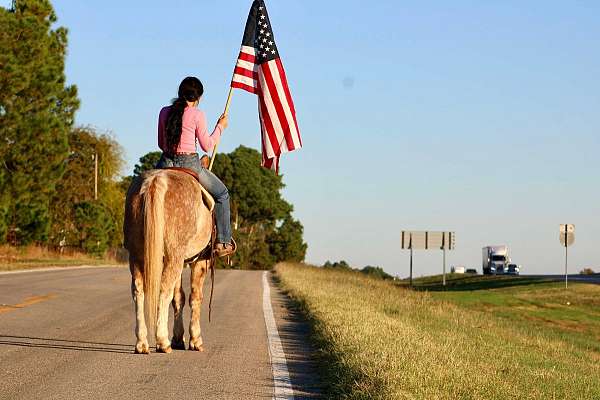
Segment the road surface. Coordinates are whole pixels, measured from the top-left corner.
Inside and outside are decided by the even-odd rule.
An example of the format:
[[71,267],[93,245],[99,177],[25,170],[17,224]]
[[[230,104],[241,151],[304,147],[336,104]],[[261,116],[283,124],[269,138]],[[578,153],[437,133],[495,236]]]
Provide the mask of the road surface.
[[[600,274],[580,275],[582,274],[573,274],[568,276],[568,282],[578,282],[594,284],[600,284]],[[533,278],[537,278],[564,282],[565,278],[565,274],[561,275],[520,275],[523,277]]]
[[[217,271],[211,324],[207,319],[209,286],[205,285],[205,300],[202,311],[203,353],[176,350],[171,354],[134,355],[134,312],[130,292],[130,277],[128,269],[112,267],[0,274],[0,399],[108,399],[112,398],[193,399],[271,399],[278,385],[281,362],[272,369],[272,337],[267,330],[265,308],[269,301],[263,299],[263,285],[268,284],[277,334],[283,346],[284,364],[289,374],[294,397],[287,390],[285,398],[317,398],[320,390],[312,348],[307,341],[308,327],[288,306],[285,298],[260,271]],[[189,295],[189,269],[184,271],[184,289]],[[185,325],[189,320],[189,308],[186,304]]]

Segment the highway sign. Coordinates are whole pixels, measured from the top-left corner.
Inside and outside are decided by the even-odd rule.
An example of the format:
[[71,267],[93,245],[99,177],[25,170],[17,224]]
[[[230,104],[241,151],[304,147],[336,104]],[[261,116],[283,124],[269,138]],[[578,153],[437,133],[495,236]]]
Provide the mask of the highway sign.
[[410,250],[410,284],[412,287],[413,254],[413,250],[443,250],[443,285],[446,284],[445,274],[446,266],[446,250],[455,250],[455,232],[421,231],[401,231],[401,248],[403,249]]
[[455,240],[456,234],[452,232],[424,231],[402,231],[401,236],[401,249],[426,250],[455,250]]
[[559,239],[562,246],[566,247],[570,246],[574,243],[575,237],[575,226],[572,224],[561,224],[560,226],[560,230]]

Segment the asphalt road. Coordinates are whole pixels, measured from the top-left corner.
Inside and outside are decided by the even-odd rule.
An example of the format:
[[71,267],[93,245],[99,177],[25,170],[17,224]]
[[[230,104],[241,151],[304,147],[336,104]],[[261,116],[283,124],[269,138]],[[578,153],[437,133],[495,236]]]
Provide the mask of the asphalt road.
[[[202,311],[202,332],[205,352],[177,351],[167,354],[134,355],[134,312],[130,292],[130,276],[127,268],[96,268],[86,269],[0,274],[0,399],[108,399],[112,398],[189,399],[267,399],[273,397],[273,378],[263,308],[262,272],[217,270],[212,319],[210,325],[207,319],[209,286],[205,285],[205,300]],[[280,334],[296,399],[319,397],[320,385],[312,348],[307,340],[308,328],[271,282],[271,302]],[[184,291],[189,295],[189,270],[184,270]],[[189,319],[189,308],[186,304],[185,320],[186,330]]]
[[[568,282],[578,282],[596,284],[600,284],[600,274],[594,274],[586,275],[575,274],[571,275],[568,275]],[[550,280],[561,281],[565,281],[565,274],[561,275],[520,275],[523,277],[537,278]]]

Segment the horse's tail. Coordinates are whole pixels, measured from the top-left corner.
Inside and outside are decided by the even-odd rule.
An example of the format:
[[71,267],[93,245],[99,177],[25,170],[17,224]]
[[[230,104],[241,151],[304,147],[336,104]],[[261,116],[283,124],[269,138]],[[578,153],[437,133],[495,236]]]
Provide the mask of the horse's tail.
[[152,333],[156,333],[158,306],[162,273],[163,269],[164,243],[165,217],[164,219],[164,201],[168,183],[164,175],[158,174],[149,177],[147,182],[144,183],[145,189],[144,204],[144,283],[145,309],[147,310],[148,324]]

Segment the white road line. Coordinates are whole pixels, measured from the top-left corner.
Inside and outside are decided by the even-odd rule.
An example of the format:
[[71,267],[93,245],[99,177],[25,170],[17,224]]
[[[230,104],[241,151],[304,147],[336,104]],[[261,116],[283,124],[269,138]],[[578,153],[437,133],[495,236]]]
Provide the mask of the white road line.
[[0,272],[0,275],[6,275],[26,273],[39,272],[67,271],[85,269],[113,268],[119,268],[123,266],[117,265],[90,266],[85,266],[67,267],[59,267],[37,268],[26,269],[20,270],[8,271],[4,271]]
[[273,399],[278,400],[283,399],[290,400],[294,400],[294,394],[288,370],[286,357],[283,348],[275,320],[271,303],[270,288],[267,276],[268,272],[266,270],[263,274],[263,310],[267,332],[269,347],[270,359],[272,368],[273,382],[274,388]]

